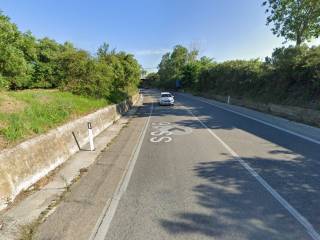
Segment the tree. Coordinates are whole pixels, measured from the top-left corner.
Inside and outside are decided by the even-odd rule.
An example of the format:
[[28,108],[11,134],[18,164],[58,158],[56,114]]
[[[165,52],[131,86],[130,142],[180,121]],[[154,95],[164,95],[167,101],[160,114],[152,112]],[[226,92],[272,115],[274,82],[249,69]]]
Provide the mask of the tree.
[[104,98],[112,102],[118,102],[126,98],[136,92],[140,79],[142,69],[133,55],[123,52],[118,52],[114,49],[109,50],[109,44],[105,43],[99,48],[96,55],[92,56],[89,52],[76,48],[72,43],[68,42],[61,44],[49,38],[36,39],[29,31],[24,33],[20,32],[17,26],[6,16],[0,11],[0,89],[8,89],[12,90],[32,88],[58,88],[69,91],[73,93],[98,98]]
[[[60,76],[58,76],[58,65],[57,67],[58,58],[61,57],[64,47],[55,41],[46,37],[45,38],[38,40],[37,49],[37,61],[35,62],[33,78],[32,87],[41,88],[50,88],[59,86],[60,82]],[[67,45],[66,43],[65,49]]]
[[175,81],[177,80],[181,80],[183,76],[183,70],[186,65],[190,63],[195,62],[198,54],[198,50],[194,50],[188,51],[188,49],[180,45],[176,45],[173,50],[172,53],[167,53],[162,56],[162,59],[158,67],[159,71],[158,71],[160,78],[160,86],[168,88],[174,88],[175,86]]
[[175,46],[171,55],[170,64],[172,68],[173,72],[173,79],[176,80],[181,79],[182,69],[189,61],[190,63],[189,59],[196,58],[193,56],[189,54],[188,49],[180,45],[176,45],[178,46]]
[[25,58],[25,53],[21,46],[24,46],[24,41],[23,37],[21,33],[18,29],[16,25],[10,22],[10,18],[4,15],[0,11],[0,75],[2,79],[1,82],[5,81],[8,83],[4,84],[3,83],[0,85],[7,85],[9,88],[14,89],[23,88],[23,86],[27,85],[30,78],[28,75],[30,69],[27,62]]
[[213,64],[212,59],[211,59],[207,57],[201,57],[200,60],[192,60],[194,61],[188,63],[183,67],[182,72],[182,76],[181,80],[182,82],[182,86],[188,88],[195,88],[198,86],[200,73],[205,69],[209,67]]
[[171,61],[170,52],[163,54],[161,61],[158,66],[159,82],[159,87],[166,87],[169,85],[173,75],[173,70],[171,65]]
[[143,86],[146,87],[158,87],[159,82],[160,78],[158,73],[152,72],[148,74],[147,75],[142,83]]
[[37,41],[30,31],[25,32],[27,33],[22,33],[19,42],[19,49],[23,51],[26,61],[30,64],[34,64],[34,63],[37,59]]
[[318,38],[320,34],[320,0],[267,0],[263,2],[263,6],[267,6],[266,13],[271,13],[267,18],[267,25],[273,23],[272,32],[279,37],[283,37],[287,40],[295,41],[297,46],[301,45],[303,42],[311,40],[313,38]]

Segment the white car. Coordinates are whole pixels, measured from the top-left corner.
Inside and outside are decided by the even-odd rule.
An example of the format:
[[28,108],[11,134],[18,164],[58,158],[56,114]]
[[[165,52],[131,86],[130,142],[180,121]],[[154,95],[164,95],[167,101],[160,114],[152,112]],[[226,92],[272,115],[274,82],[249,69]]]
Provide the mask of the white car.
[[161,95],[159,101],[159,105],[174,105],[174,97],[171,93],[167,92],[161,92]]

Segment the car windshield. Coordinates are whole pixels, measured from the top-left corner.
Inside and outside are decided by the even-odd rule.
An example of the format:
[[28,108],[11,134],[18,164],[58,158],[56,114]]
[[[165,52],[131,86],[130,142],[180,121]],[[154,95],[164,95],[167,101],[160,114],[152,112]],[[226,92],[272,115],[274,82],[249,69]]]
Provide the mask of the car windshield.
[[171,97],[171,94],[162,94],[161,97]]

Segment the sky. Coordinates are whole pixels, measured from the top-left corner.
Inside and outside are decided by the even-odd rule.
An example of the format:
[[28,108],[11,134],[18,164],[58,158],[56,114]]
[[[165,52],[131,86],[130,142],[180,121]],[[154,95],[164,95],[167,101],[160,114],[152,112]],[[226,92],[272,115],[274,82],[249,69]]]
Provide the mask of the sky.
[[[149,71],[155,71],[163,54],[169,51],[177,44],[181,44],[189,48],[198,48],[201,56],[205,55],[219,62],[234,59],[242,59],[263,58],[271,55],[273,49],[282,46],[284,39],[275,37],[270,30],[270,26],[266,26],[266,20],[265,9],[261,6],[262,0],[112,0],[0,0],[0,9],[23,31],[29,30],[38,38],[47,37],[52,38],[61,43],[68,41],[73,42],[76,47],[95,53],[98,47],[104,42],[109,43],[111,47],[134,54],[142,66]],[[310,44],[320,44],[319,39]]]

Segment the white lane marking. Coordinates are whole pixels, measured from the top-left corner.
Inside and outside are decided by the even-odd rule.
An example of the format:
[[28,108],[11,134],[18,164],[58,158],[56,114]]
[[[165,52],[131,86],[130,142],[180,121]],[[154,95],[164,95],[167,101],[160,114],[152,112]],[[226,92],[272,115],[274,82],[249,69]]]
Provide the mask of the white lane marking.
[[158,143],[163,141],[163,142],[167,143],[172,141],[172,137],[175,136],[179,136],[183,135],[190,134],[192,133],[192,129],[189,127],[184,126],[180,126],[180,125],[168,122],[154,122],[151,124],[153,129],[155,129],[155,131],[151,131],[150,134],[151,136],[150,141],[153,143]]
[[172,141],[172,138],[170,137],[153,137],[149,139],[151,140],[150,141],[154,143],[157,143],[162,141],[166,143],[168,143]]
[[204,123],[196,116],[195,116],[191,110],[185,107],[189,113],[199,121],[202,126],[206,128],[213,137],[220,142],[237,161],[256,179],[274,198],[293,216],[305,229],[310,236],[315,240],[320,240],[320,236],[319,234],[313,227],[305,217],[304,217],[292,206],[275,190],[252,168],[229,146],[217,135]]
[[126,168],[126,170],[122,176],[120,183],[118,185],[114,195],[113,195],[112,199],[107,202],[100,217],[99,218],[91,235],[89,240],[104,240],[108,232],[110,225],[115,213],[120,200],[127,187],[129,182],[136,162],[139,155],[142,144],[153,112],[153,103],[152,103],[150,112],[147,120],[144,126],[144,128],[139,137],[139,140],[136,146],[133,154]]
[[153,121],[152,126],[166,126],[172,124],[169,122],[154,122]]
[[186,96],[184,95],[182,96],[191,98],[195,99],[199,101],[213,106],[223,110],[228,111],[241,116],[245,117],[263,124],[277,129],[285,132],[296,136],[314,143],[319,144],[320,144],[320,141],[315,139],[298,133],[281,127],[265,121],[248,115],[240,112],[223,107],[217,105],[212,103],[198,98]]
[[157,136],[166,135],[167,136],[172,135],[172,132],[160,130],[156,130],[158,131],[154,131],[150,133],[152,136]]
[[[154,143],[165,142],[163,143],[168,143],[172,141],[172,138],[168,136],[172,135],[172,133],[166,130],[165,126],[170,126],[171,123],[167,122],[154,122],[151,124],[153,129],[155,129],[155,131],[150,132],[151,138],[150,137],[150,142]],[[165,136],[162,136],[163,135]]]

